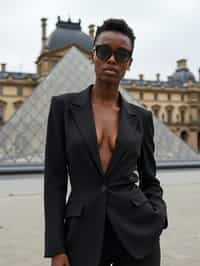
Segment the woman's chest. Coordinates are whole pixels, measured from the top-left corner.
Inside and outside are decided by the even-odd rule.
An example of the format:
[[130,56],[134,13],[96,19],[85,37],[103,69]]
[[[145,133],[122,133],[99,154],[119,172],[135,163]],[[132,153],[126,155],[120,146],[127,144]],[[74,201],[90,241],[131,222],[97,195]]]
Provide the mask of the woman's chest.
[[97,143],[99,147],[104,146],[104,147],[108,145],[109,149],[114,150],[115,145],[118,133],[119,123],[119,108],[105,108],[100,107],[97,105],[93,105],[93,113],[94,121],[96,136]]
[[88,147],[93,157],[97,157],[98,151],[102,152],[102,146],[105,151],[111,154],[114,152],[120,156],[123,154],[134,158],[138,156],[140,152],[142,137],[142,133],[139,124],[139,120],[133,115],[130,116],[124,108],[113,110],[109,110],[105,108],[101,109],[93,109],[88,106],[79,110],[71,109],[67,118],[65,116],[66,124],[66,147],[67,153],[69,157],[78,157],[80,159],[82,155],[85,157],[87,149],[84,148]]

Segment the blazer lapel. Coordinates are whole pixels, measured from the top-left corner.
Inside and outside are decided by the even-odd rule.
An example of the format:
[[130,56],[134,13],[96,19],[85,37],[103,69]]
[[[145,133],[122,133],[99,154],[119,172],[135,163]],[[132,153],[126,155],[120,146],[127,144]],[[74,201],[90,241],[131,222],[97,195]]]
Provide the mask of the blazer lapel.
[[109,176],[119,162],[120,164],[120,160],[123,155],[126,151],[127,145],[125,145],[126,139],[130,139],[134,138],[134,133],[136,128],[138,124],[137,116],[132,107],[122,96],[120,92],[120,112],[118,133],[115,148],[106,173],[108,177],[108,174]]
[[82,91],[77,95],[74,98],[71,103],[71,109],[73,117],[83,137],[88,148],[89,153],[100,174],[104,175],[101,165],[96,135],[96,131],[94,121],[92,110],[92,107],[90,99],[91,99],[91,89],[92,85],[86,89]]
[[119,102],[120,104],[119,123],[117,137],[115,147],[110,161],[107,170],[105,174],[102,168],[97,140],[95,124],[92,108],[91,97],[91,91],[92,85],[86,89],[82,91],[73,98],[70,106],[72,113],[74,119],[83,137],[88,148],[89,153],[100,174],[103,176],[107,176],[111,174],[112,170],[114,170],[115,166],[119,163],[122,156],[126,150],[126,145],[124,145],[127,138],[134,138],[134,131],[136,127],[138,122],[136,114],[131,104],[130,104],[122,97],[121,93],[119,94],[120,100]]

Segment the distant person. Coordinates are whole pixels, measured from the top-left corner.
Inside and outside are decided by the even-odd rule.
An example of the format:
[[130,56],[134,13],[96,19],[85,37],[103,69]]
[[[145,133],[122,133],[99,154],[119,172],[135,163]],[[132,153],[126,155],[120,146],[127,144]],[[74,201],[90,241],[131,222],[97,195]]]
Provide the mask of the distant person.
[[[97,28],[92,55],[96,76],[95,83],[77,93],[68,93],[52,97],[48,120],[45,155],[44,199],[45,213],[45,257],[51,257],[52,266],[107,266],[111,265],[116,266],[160,266],[160,247],[159,238],[164,228],[167,228],[167,210],[165,202],[162,197],[163,191],[156,176],[156,165],[154,155],[154,126],[151,112],[128,102],[124,99],[119,91],[119,84],[132,62],[132,57],[135,41],[134,33],[124,20],[118,19],[107,19],[102,26]],[[71,185],[71,192],[66,203],[67,182],[69,177]]]

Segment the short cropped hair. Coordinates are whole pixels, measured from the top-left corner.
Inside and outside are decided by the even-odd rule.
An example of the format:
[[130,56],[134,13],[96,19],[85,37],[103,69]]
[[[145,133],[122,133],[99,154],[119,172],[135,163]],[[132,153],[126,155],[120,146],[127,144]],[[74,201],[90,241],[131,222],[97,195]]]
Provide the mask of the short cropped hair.
[[125,20],[121,19],[117,19],[111,18],[106,20],[105,20],[101,26],[98,26],[96,32],[94,40],[94,44],[95,44],[98,37],[102,32],[109,31],[119,32],[125,35],[130,39],[132,47],[132,53],[134,48],[136,38],[133,31],[128,25]]

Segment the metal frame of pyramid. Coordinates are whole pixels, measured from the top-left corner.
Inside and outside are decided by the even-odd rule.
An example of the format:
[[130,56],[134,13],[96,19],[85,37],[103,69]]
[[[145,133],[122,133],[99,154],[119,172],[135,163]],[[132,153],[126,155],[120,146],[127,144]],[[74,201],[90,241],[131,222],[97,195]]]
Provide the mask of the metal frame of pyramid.
[[[43,164],[44,158],[44,150],[48,115],[50,102],[52,96],[70,92],[77,92],[85,88],[90,84],[94,82],[94,69],[88,58],[76,47],[72,47],[63,58],[52,70],[45,80],[40,83],[33,93],[25,102],[11,117],[8,122],[4,125],[0,131],[0,165],[37,164]],[[154,119],[155,125],[155,155],[157,161],[186,161],[199,160],[200,156],[168,129],[161,121]],[[120,90],[123,96],[131,103],[138,104],[133,97],[128,94],[124,89],[120,87]]]

